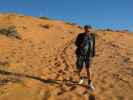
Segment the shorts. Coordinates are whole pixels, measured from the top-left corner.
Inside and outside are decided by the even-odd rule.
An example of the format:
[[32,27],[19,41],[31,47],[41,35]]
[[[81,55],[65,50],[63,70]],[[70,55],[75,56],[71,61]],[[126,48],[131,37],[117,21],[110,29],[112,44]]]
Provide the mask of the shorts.
[[[90,57],[86,56],[84,56],[78,55],[77,58],[76,64],[77,70],[82,70],[85,63],[85,67],[91,67],[90,66]],[[87,65],[88,66],[86,66],[86,65]]]

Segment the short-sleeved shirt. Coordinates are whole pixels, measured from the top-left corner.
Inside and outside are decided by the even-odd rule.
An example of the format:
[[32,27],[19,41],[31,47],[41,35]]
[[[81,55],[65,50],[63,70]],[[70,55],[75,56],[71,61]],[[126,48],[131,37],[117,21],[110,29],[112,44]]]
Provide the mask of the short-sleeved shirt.
[[[77,37],[75,43],[76,47],[77,45],[76,54],[79,55],[92,56],[90,55],[94,56],[95,52],[95,38],[93,34],[91,32],[89,35],[85,33],[80,33]],[[81,48],[80,46],[82,43],[83,47]]]

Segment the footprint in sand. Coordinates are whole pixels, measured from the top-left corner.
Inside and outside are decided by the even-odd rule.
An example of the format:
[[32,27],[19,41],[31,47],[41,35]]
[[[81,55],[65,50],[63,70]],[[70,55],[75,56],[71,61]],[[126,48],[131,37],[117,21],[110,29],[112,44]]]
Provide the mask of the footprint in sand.
[[61,66],[61,63],[58,61],[53,64],[56,66]]
[[71,86],[69,90],[70,91],[72,91],[76,89],[76,86]]
[[61,95],[65,93],[66,91],[64,87],[61,87],[59,93],[58,91],[57,95]]

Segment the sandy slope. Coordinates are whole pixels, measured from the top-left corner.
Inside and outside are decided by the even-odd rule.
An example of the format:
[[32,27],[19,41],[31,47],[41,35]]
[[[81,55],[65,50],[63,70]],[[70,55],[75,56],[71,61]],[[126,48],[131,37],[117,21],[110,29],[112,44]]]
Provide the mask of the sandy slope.
[[[0,35],[0,100],[62,100],[88,100],[88,95],[87,90],[84,86],[86,83],[82,86],[75,85],[78,80],[77,76],[75,72],[75,61],[76,59],[74,53],[75,48],[74,41],[78,33],[83,31],[77,26],[69,25],[62,21],[50,20],[44,20],[35,18],[28,16],[19,15],[11,14],[0,14],[0,27],[4,27],[12,25],[16,26],[17,31],[21,34],[22,39],[20,40],[2,35]],[[99,31],[96,31],[96,52],[97,50],[96,56],[93,60],[91,66],[93,82],[94,82],[96,89],[96,100],[133,100],[133,43],[133,37],[132,33],[120,32]],[[83,72],[83,76],[87,73]],[[49,25],[49,28],[44,27]]]

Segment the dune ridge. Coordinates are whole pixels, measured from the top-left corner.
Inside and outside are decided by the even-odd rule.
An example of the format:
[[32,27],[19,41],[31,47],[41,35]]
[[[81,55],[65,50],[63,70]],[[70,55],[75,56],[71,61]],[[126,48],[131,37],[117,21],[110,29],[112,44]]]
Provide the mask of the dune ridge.
[[[86,87],[87,81],[81,86],[77,85],[78,78],[75,72],[75,61],[76,61],[74,41],[79,32],[83,32],[83,29],[78,26],[80,25],[73,25],[62,21],[54,20],[41,19],[29,16],[20,15],[16,14],[0,14],[0,28],[3,27],[15,26],[15,30],[19,35],[19,39],[12,36],[3,35],[1,30],[0,32],[0,100],[62,100],[88,100],[88,93]],[[96,30],[96,55],[92,61],[91,65],[92,75],[92,79],[96,88],[96,100],[133,100],[133,38],[133,33],[129,32],[120,32],[100,30]],[[86,71],[83,71],[82,75],[86,75]]]

